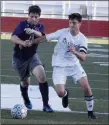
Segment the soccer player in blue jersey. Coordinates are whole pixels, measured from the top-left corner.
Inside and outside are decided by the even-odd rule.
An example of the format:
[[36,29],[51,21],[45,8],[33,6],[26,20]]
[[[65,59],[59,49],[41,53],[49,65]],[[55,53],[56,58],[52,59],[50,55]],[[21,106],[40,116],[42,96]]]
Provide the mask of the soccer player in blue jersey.
[[43,111],[46,112],[53,112],[53,110],[49,105],[48,103],[49,99],[49,92],[48,85],[44,68],[38,56],[37,51],[38,44],[31,44],[32,39],[43,36],[44,34],[44,27],[43,25],[39,23],[40,15],[41,15],[41,11],[40,7],[36,5],[33,5],[29,7],[28,12],[28,19],[20,22],[15,29],[12,34],[11,39],[12,43],[16,46],[14,46],[14,50],[12,64],[13,66],[17,71],[20,77],[21,82],[20,87],[21,92],[24,102],[25,106],[29,109],[32,109],[32,104],[28,96],[28,88],[30,81],[30,73],[31,73],[35,76],[39,83],[39,88],[42,96],[43,104]]

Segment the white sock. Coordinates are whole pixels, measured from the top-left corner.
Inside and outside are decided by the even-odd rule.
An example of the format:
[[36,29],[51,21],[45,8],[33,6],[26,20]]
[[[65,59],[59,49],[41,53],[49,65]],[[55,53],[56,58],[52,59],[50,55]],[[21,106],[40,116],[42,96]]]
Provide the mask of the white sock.
[[89,96],[85,97],[85,99],[88,112],[89,111],[93,111],[94,103],[93,96]]

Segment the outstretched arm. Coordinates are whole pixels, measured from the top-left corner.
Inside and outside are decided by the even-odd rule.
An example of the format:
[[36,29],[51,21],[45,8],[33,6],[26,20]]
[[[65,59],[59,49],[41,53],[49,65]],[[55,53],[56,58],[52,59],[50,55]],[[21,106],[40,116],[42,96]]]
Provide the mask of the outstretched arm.
[[36,44],[45,42],[53,40],[58,40],[61,35],[64,31],[64,29],[60,29],[62,30],[58,30],[55,32],[45,35],[34,40],[33,39],[33,44]]
[[32,41],[33,44],[37,44],[41,43],[46,42],[48,41],[46,37],[47,36],[44,36],[37,38]]

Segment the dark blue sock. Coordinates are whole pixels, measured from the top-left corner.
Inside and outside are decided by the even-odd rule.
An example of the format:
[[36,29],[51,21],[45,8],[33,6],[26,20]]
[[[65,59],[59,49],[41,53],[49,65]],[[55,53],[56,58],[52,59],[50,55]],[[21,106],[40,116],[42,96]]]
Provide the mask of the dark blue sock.
[[28,95],[28,87],[22,87],[20,84],[20,88],[21,94],[23,98],[25,103],[30,103],[30,101]]
[[44,106],[48,105],[49,95],[48,83],[46,82],[44,83],[39,83],[39,87],[42,97],[43,104]]

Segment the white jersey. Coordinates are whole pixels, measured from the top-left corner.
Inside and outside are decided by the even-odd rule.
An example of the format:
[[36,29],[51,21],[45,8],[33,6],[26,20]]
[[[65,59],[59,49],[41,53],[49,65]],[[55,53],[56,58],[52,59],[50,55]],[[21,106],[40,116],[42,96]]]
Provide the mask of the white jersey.
[[85,51],[83,52],[87,53],[87,42],[88,44],[87,40],[88,41],[86,37],[85,37],[80,31],[78,35],[74,36],[71,35],[70,30],[69,28],[66,28],[59,30],[53,33],[46,35],[46,38],[48,41],[53,40],[58,40],[58,41],[54,49],[54,54],[52,56],[52,66],[66,67],[67,66],[73,66],[77,63],[79,63],[79,59],[76,56],[76,55],[71,52],[68,52],[68,47],[69,45],[73,47],[76,47],[74,48],[78,51]]

